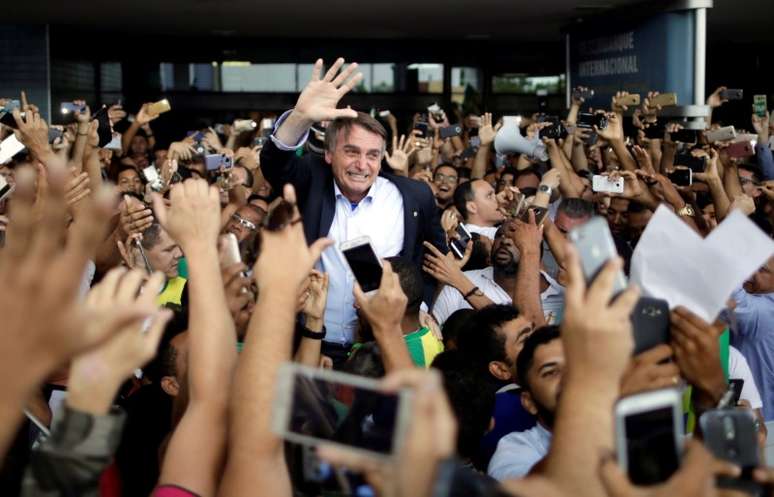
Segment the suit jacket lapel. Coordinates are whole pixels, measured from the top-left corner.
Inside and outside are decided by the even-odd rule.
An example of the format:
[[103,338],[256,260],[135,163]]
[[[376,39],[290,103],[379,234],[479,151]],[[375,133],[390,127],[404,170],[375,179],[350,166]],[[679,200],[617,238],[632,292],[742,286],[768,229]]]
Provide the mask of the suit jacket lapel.
[[419,222],[419,207],[414,197],[405,185],[399,179],[394,176],[385,174],[385,178],[394,183],[400,192],[403,199],[404,223],[404,235],[403,248],[401,252],[401,256],[406,257],[413,257],[414,247],[416,243],[418,220]]

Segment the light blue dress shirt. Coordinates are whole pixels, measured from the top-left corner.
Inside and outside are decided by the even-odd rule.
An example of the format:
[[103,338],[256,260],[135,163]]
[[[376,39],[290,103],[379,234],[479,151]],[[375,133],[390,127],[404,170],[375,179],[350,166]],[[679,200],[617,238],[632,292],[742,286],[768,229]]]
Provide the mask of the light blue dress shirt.
[[488,475],[499,481],[522,478],[528,474],[532,467],[544,458],[548,453],[553,435],[538,422],[534,427],[526,431],[510,433],[502,438],[499,442],[487,470]]

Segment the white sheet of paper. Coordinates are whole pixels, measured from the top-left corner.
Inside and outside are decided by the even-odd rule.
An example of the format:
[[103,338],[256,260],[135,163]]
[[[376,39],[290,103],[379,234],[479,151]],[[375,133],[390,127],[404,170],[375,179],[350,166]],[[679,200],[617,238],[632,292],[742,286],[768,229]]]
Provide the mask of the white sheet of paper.
[[735,210],[704,240],[665,206],[660,206],[653,216],[638,243],[631,262],[630,280],[639,285],[644,295],[666,300],[672,308],[683,306],[707,321],[712,322],[724,307],[733,290],[741,286],[743,282],[774,254],[774,242],[741,212]]

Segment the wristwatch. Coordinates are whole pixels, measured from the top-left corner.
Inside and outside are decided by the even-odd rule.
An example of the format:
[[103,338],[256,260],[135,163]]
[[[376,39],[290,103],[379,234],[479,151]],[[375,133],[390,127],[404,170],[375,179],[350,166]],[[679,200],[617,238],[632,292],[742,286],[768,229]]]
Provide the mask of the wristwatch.
[[680,216],[694,216],[695,212],[692,206],[688,204],[686,204],[676,212]]
[[480,297],[484,296],[484,293],[480,290],[478,286],[474,286],[469,292],[464,295],[464,298],[467,299],[475,295],[476,297]]
[[552,192],[552,187],[549,186],[545,184],[540,184],[538,188],[538,192],[545,193],[550,196]]
[[317,340],[322,340],[326,337],[327,333],[325,325],[320,332],[313,331],[304,326],[301,329],[301,335],[306,338]]

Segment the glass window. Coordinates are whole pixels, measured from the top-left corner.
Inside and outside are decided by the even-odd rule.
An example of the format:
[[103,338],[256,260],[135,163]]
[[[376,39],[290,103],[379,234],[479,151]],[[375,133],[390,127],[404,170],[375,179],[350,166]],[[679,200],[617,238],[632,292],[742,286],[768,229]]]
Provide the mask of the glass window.
[[452,93],[464,93],[468,86],[477,91],[481,90],[479,83],[479,72],[477,68],[471,67],[453,67],[451,71],[451,89]]
[[565,75],[545,76],[530,76],[526,74],[510,73],[495,75],[493,78],[493,93],[534,93],[540,90],[544,90],[549,94],[563,94],[565,90]]
[[100,64],[100,81],[102,92],[122,92],[122,67],[120,62],[107,62]]
[[252,64],[248,62],[236,61],[224,61],[221,66],[222,86],[222,91],[227,92],[295,92],[297,87],[295,64]]
[[379,93],[394,92],[394,64],[376,64],[364,63],[358,65],[358,70],[363,74],[363,78],[360,84],[354,90],[358,92]]
[[314,64],[296,64],[296,71],[297,76],[296,91],[301,92],[309,82],[311,79]]
[[[408,66],[408,71],[416,71],[417,89],[418,93],[443,93],[443,74],[444,68],[443,64],[427,63],[415,63]],[[410,84],[407,90],[411,91]],[[413,79],[409,76],[408,80]]]

